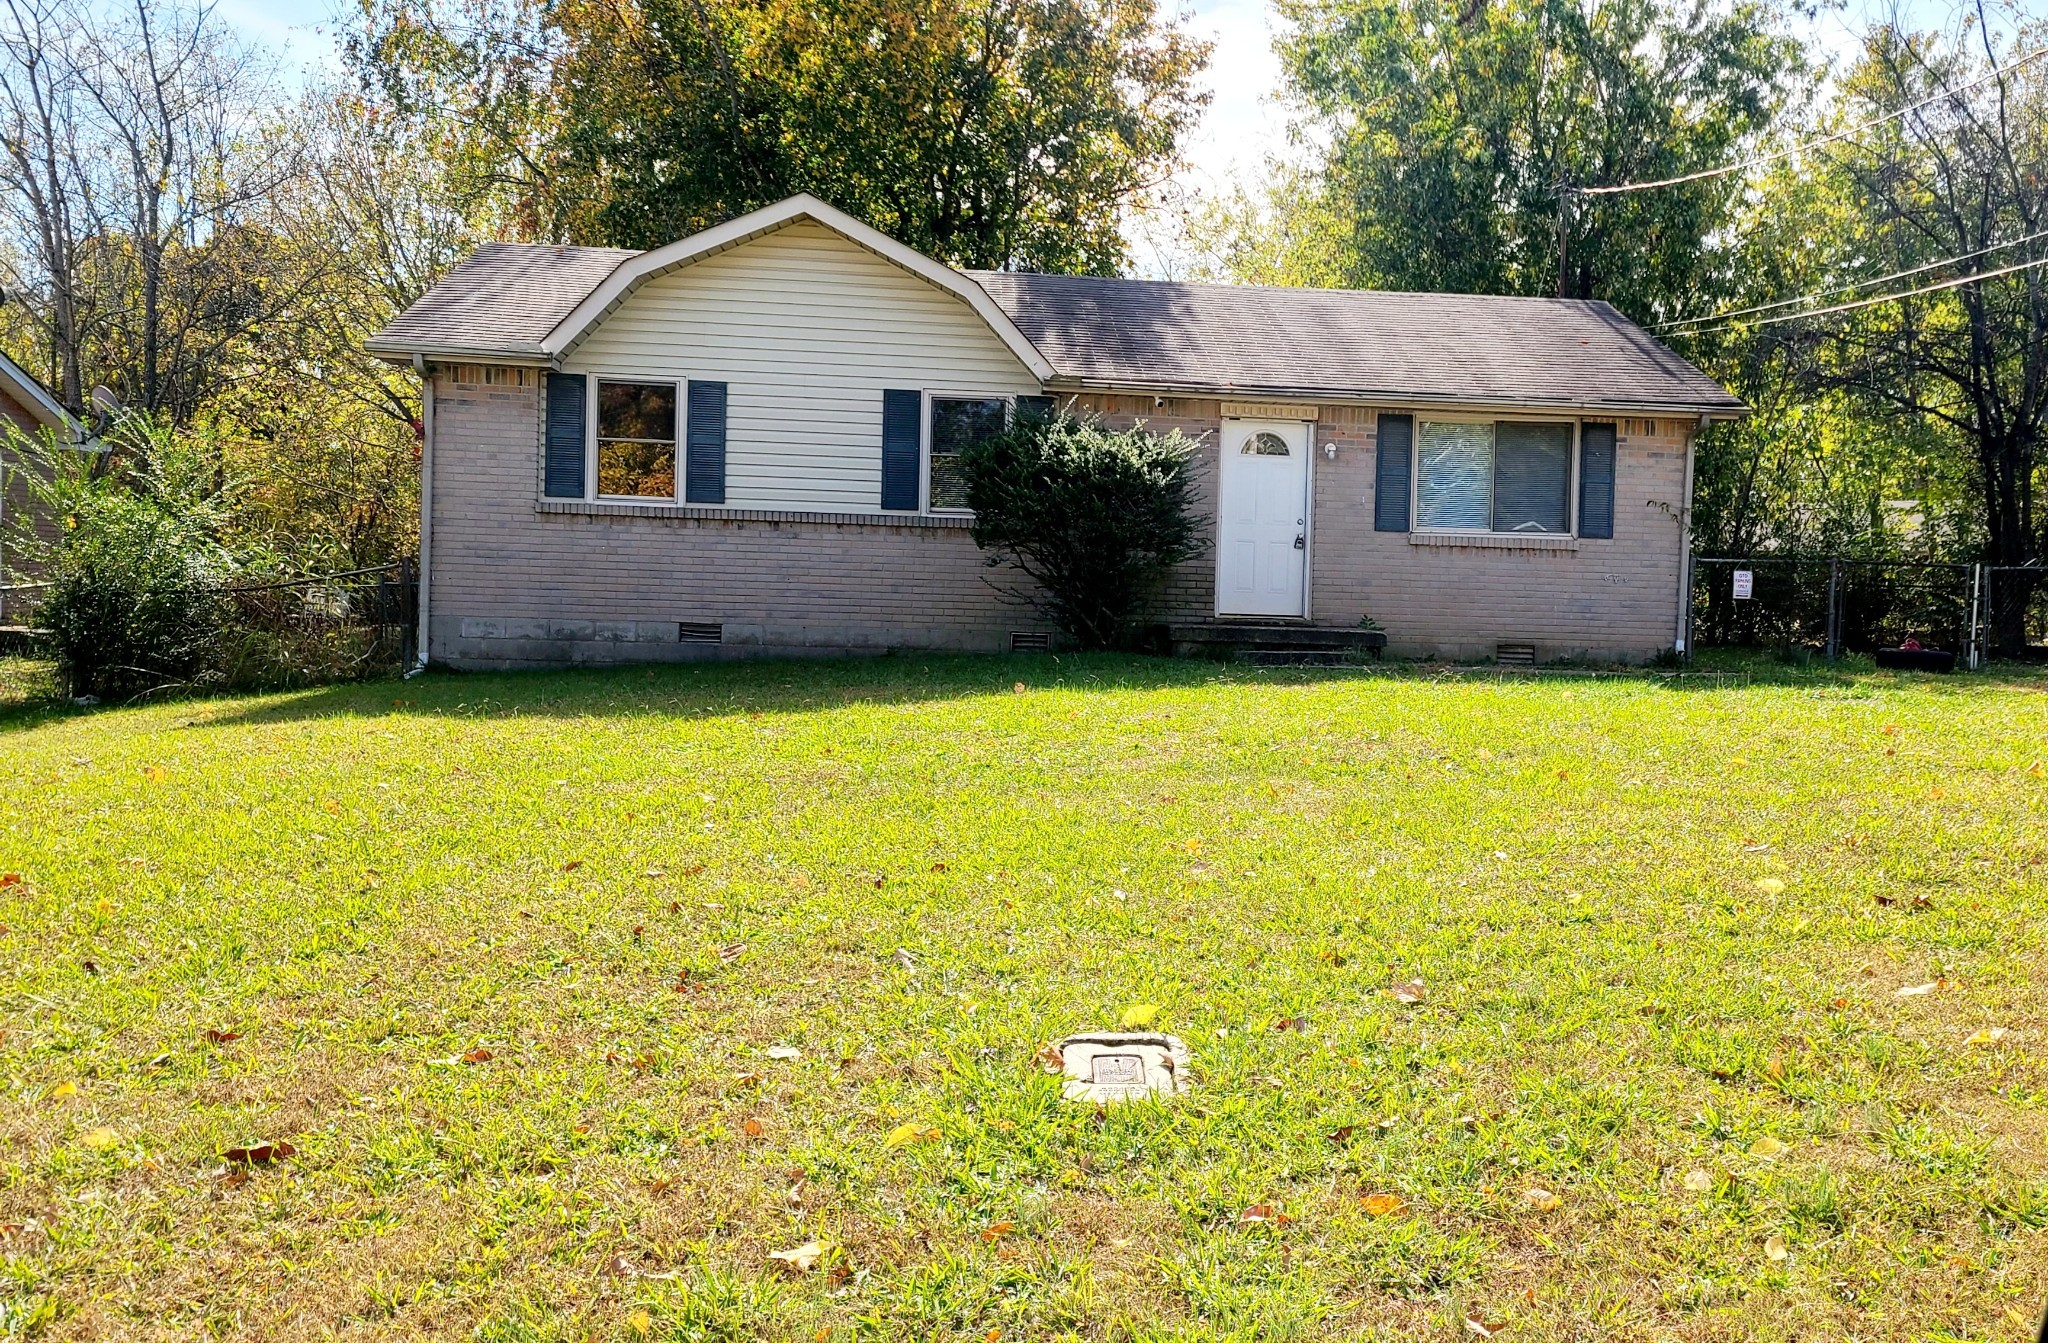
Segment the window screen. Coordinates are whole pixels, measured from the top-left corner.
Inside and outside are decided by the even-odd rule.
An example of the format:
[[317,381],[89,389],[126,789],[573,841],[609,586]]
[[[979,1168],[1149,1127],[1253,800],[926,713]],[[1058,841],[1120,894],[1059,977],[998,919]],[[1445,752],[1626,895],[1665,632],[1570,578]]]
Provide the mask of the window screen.
[[964,479],[959,468],[959,454],[965,447],[1002,433],[1005,427],[1005,402],[1001,399],[958,399],[934,398],[932,402],[930,485],[930,505],[933,509],[968,507]]
[[1482,530],[1491,528],[1493,512],[1494,426],[1484,423],[1426,422],[1420,427],[1417,482],[1417,523],[1423,529]]
[[1486,423],[1445,421],[1421,423],[1415,486],[1417,525],[1423,529],[1568,534],[1571,524],[1569,504],[1573,454],[1573,427],[1570,423],[1513,421]]
[[673,498],[675,494],[677,395],[675,383],[599,382],[597,403],[598,493],[609,496]]
[[1572,426],[1564,423],[1536,423],[1504,421],[1496,424],[1492,524],[1494,531],[1532,533],[1565,533],[1569,527],[1569,488],[1571,469]]

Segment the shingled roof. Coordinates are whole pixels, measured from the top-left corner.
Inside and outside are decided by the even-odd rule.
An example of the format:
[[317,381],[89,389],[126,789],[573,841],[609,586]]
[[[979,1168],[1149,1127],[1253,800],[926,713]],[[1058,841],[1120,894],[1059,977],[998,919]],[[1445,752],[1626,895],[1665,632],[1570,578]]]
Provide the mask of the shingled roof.
[[[1261,287],[988,272],[967,272],[1051,366],[1054,386],[1233,397],[1315,398],[1724,415],[1743,414],[1743,403],[1604,302],[1443,294]],[[643,254],[621,249],[496,243],[482,247],[367,343],[381,356],[546,362],[550,334],[628,260]]]
[[627,249],[505,243],[489,243],[453,269],[365,345],[371,353],[386,356],[418,353],[446,357],[537,359],[543,357],[542,340],[622,262],[640,253]]
[[1134,390],[1236,396],[1383,398],[1408,401],[1741,414],[1743,403],[1604,302],[1449,294],[1217,285],[1050,275],[970,272],[1067,381]]

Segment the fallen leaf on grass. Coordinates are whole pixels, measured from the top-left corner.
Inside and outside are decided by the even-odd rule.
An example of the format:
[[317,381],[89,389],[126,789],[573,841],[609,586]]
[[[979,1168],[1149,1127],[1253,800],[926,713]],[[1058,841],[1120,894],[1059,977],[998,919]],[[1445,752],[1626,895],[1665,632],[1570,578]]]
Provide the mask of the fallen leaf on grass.
[[1558,1194],[1540,1187],[1531,1187],[1523,1191],[1522,1200],[1531,1207],[1539,1211],[1554,1211],[1561,1207],[1562,1199]]
[[220,1044],[232,1042],[243,1038],[241,1032],[209,1028],[205,1033],[205,1038],[209,1043]]
[[651,1332],[652,1324],[652,1317],[645,1308],[636,1310],[627,1317],[627,1324],[637,1334],[645,1336]]
[[1361,1206],[1366,1213],[1373,1216],[1388,1216],[1397,1214],[1405,1209],[1407,1205],[1406,1200],[1399,1195],[1388,1193],[1375,1193],[1364,1196],[1361,1201]]
[[1965,1044],[1973,1046],[1986,1046],[1993,1045],[2004,1039],[2010,1033],[2007,1028],[1994,1026],[1979,1030],[1966,1039]]
[[1504,1330],[1507,1326],[1505,1321],[1489,1322],[1479,1315],[1474,1313],[1464,1316],[1464,1323],[1468,1332],[1480,1338],[1491,1338]]
[[1772,1136],[1766,1135],[1756,1140],[1747,1150],[1749,1155],[1765,1159],[1775,1159],[1789,1150],[1788,1145]]
[[1161,1009],[1155,1004],[1139,1003],[1128,1006],[1121,1015],[1120,1022],[1122,1028],[1126,1030],[1140,1030],[1149,1028],[1157,1022]]
[[1381,990],[1382,994],[1404,1004],[1420,1004],[1426,1000],[1427,992],[1424,982],[1419,978]]
[[781,1045],[768,1048],[765,1052],[765,1056],[771,1059],[787,1061],[801,1059],[801,1051],[794,1047]]
[[14,872],[0,873],[0,890],[24,884],[24,879],[21,873]]
[[340,801],[332,797],[322,799],[321,808],[332,815],[340,816],[342,809]]
[[942,1134],[937,1128],[909,1122],[899,1125],[890,1131],[885,1140],[885,1147],[894,1148],[921,1142],[934,1142],[941,1139]]
[[1061,1073],[1064,1068],[1064,1058],[1062,1052],[1055,1046],[1049,1044],[1042,1047],[1035,1056],[1043,1071],[1049,1074]]
[[1775,877],[1765,877],[1755,880],[1754,885],[1758,891],[1767,896],[1776,896],[1782,894],[1786,888],[1785,882]]
[[717,954],[720,961],[729,964],[740,958],[748,948],[745,943],[735,942],[719,948]]
[[796,1272],[807,1272],[815,1268],[822,1257],[823,1251],[818,1242],[812,1240],[791,1249],[771,1252],[769,1257]]
[[1684,1187],[1689,1191],[1702,1193],[1710,1191],[1713,1185],[1713,1177],[1707,1170],[1696,1168],[1688,1173],[1683,1180]]
[[764,1131],[763,1126],[758,1119],[750,1118],[743,1122],[743,1130],[749,1137],[761,1137]]
[[491,1061],[494,1055],[488,1048],[478,1047],[465,1052],[459,1056],[459,1062],[472,1065],[485,1063]]
[[561,870],[565,871],[573,871],[579,869],[583,864],[583,860],[578,859],[568,861],[563,864]]
[[1270,1224],[1277,1226],[1284,1226],[1294,1221],[1292,1217],[1268,1202],[1247,1207],[1240,1215],[1238,1220],[1241,1224],[1256,1225]]
[[1934,992],[1939,985],[1940,980],[1914,985],[1903,986],[1894,991],[1894,997],[1902,998],[1920,996]]
[[1014,1223],[1006,1220],[992,1223],[979,1234],[984,1242],[993,1242],[1013,1232],[1015,1228]]
[[1326,1134],[1327,1140],[1336,1145],[1342,1145],[1348,1142],[1356,1129],[1357,1124],[1347,1124],[1338,1127]]
[[1293,1031],[1298,1032],[1304,1031],[1307,1027],[1309,1020],[1305,1017],[1284,1017],[1273,1022],[1272,1029],[1277,1032]]
[[1785,1238],[1779,1234],[1773,1234],[1766,1239],[1763,1247],[1766,1258],[1772,1262],[1782,1262],[1789,1256]]
[[168,769],[161,766],[151,765],[143,768],[144,777],[150,782],[157,783],[165,781],[168,777]]
[[118,1135],[112,1128],[98,1127],[83,1133],[79,1140],[81,1144],[91,1150],[102,1151],[114,1146],[120,1141]]
[[65,1081],[58,1084],[50,1090],[46,1099],[54,1099],[77,1095],[79,1090],[75,1083],[70,1081]]
[[223,1159],[232,1163],[244,1165],[260,1165],[295,1156],[296,1147],[289,1141],[280,1141],[230,1148],[222,1153]]

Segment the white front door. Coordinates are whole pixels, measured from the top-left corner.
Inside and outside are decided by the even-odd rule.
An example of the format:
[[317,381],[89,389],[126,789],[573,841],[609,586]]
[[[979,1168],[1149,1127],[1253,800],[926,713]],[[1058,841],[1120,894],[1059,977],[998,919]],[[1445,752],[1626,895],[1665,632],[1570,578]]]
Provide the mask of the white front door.
[[1224,419],[1221,430],[1219,496],[1218,615],[1298,617],[1305,615],[1309,426],[1306,422]]

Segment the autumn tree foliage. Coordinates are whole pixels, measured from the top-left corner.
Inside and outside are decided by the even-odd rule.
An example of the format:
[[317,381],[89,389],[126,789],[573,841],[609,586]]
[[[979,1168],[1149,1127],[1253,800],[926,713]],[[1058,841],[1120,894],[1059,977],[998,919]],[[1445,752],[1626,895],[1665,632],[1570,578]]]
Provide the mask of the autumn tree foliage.
[[460,129],[462,172],[523,234],[539,239],[643,247],[659,245],[803,190],[814,193],[925,253],[959,266],[1113,274],[1125,259],[1118,221],[1125,205],[1169,175],[1206,96],[1193,83],[1208,50],[1159,15],[1152,0],[822,0],[373,0],[348,53],[365,86],[402,114]]

